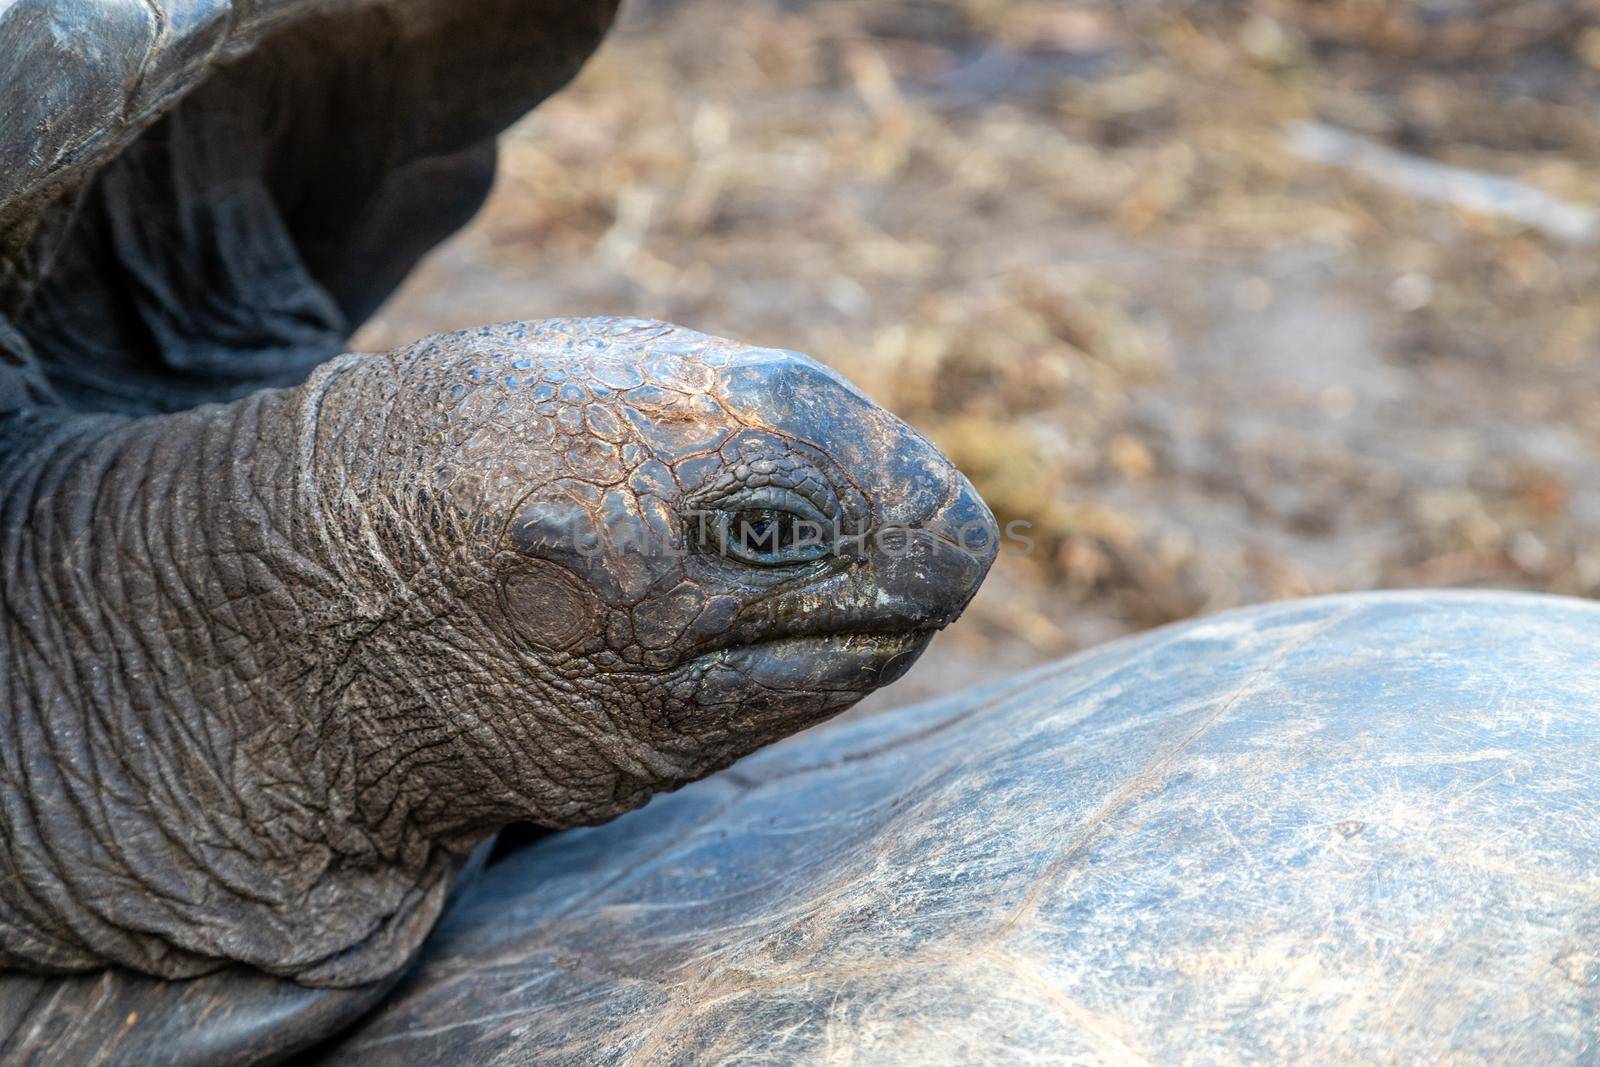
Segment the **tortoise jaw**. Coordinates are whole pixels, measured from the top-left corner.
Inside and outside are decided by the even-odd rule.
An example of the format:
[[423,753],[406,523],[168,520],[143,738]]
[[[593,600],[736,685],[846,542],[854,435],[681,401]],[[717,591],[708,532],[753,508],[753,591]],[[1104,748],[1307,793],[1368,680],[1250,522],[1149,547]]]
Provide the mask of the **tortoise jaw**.
[[770,690],[801,692],[849,692],[864,695],[902,678],[926,648],[935,631],[931,629],[902,630],[862,631],[790,636],[729,647],[702,657],[714,669],[730,671],[746,681]]

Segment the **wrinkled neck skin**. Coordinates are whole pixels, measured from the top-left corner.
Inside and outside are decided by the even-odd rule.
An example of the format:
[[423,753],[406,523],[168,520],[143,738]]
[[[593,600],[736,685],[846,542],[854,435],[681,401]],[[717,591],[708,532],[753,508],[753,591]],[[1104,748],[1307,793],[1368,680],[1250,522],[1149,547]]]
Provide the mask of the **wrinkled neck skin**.
[[[411,735],[405,717],[431,696],[425,663],[411,673],[365,670],[390,628],[444,609],[423,573],[401,574],[362,524],[328,522],[325,481],[371,473],[357,458],[383,436],[381,420],[345,418],[338,383],[355,365],[371,365],[360,386],[373,410],[383,411],[384,356],[336,359],[300,388],[265,392],[231,405],[138,420],[43,411],[10,419],[0,472],[5,746],[0,746],[0,863],[0,966],[66,971],[119,963],[170,978],[198,974],[237,960],[313,984],[352,985],[394,972],[434,923],[452,873],[471,846],[528,805],[464,788],[484,775],[419,713]],[[81,649],[65,661],[47,650]]]

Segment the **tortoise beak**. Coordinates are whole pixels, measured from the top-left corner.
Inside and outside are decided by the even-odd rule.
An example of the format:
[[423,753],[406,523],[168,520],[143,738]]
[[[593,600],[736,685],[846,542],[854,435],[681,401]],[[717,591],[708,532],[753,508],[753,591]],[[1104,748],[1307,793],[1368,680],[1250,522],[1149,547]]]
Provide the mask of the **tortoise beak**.
[[769,690],[801,692],[836,692],[863,695],[898,680],[908,671],[930,642],[933,630],[908,630],[902,631],[845,633],[797,636],[735,647],[722,655],[721,666]]
[[939,629],[954,621],[971,601],[997,556],[1000,532],[991,512],[965,477],[955,474],[953,492],[929,518],[881,537],[874,553],[882,609],[906,628]]

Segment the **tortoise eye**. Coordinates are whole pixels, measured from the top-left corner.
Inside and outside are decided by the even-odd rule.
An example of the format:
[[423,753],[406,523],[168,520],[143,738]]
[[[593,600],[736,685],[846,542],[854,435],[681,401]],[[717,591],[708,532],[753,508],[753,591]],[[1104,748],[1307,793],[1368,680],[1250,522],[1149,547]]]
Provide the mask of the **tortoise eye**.
[[733,515],[734,535],[741,548],[748,553],[774,557],[793,545],[795,540],[796,515],[767,508],[741,510]]
[[823,524],[789,510],[770,507],[748,507],[729,512],[718,512],[716,524],[708,524],[701,537],[702,548],[757,566],[787,566],[813,562],[827,554],[828,548]]

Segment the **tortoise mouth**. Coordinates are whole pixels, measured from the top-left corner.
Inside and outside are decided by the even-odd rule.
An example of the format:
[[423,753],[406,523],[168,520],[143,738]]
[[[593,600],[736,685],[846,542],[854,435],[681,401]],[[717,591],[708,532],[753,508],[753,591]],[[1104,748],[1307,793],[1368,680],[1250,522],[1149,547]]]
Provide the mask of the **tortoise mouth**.
[[849,631],[785,636],[727,647],[696,658],[708,671],[726,671],[769,689],[803,692],[850,692],[864,694],[888,685],[902,677],[923,653],[936,631],[932,628]]

